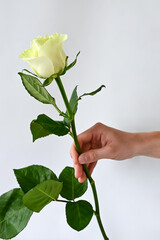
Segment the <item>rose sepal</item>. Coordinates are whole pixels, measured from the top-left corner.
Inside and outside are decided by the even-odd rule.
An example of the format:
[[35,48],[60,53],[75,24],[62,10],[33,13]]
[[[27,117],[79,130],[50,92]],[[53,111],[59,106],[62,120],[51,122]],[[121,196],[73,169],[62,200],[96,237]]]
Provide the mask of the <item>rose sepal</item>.
[[68,55],[66,58],[66,63],[65,67],[63,71],[60,75],[63,75],[69,70],[77,63],[77,59],[80,53],[80,51],[79,51],[76,56],[75,60],[71,63],[68,65]]

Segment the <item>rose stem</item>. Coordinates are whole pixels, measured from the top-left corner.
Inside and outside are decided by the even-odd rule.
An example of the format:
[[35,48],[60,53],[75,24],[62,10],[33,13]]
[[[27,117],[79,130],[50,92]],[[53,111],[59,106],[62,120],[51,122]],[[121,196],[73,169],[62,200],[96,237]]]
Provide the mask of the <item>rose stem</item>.
[[[82,152],[80,148],[80,147],[77,136],[75,124],[73,113],[64,88],[61,80],[60,77],[58,77],[55,79],[60,91],[65,104],[67,110],[70,118],[71,120],[71,125],[73,137],[76,149],[78,153],[79,154],[83,153]],[[91,176],[88,169],[86,164],[83,164],[83,168],[86,175],[90,183],[92,190],[94,198],[95,204],[95,215],[97,219],[98,223],[99,226],[104,239],[106,240],[110,240],[109,239],[106,234],[103,226],[102,223],[100,215],[99,204],[95,182]]]

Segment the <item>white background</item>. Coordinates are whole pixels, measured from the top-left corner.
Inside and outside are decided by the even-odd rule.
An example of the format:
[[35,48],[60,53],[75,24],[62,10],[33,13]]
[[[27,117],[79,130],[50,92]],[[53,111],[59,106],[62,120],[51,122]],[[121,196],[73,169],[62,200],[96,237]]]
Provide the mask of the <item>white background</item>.
[[[79,1],[71,0],[30,0],[26,1],[16,0],[12,1],[6,0],[0,0],[0,140],[0,195],[18,186],[13,173],[12,168],[19,168],[34,164],[41,164],[49,167],[58,175],[66,165],[73,166],[69,155],[69,151],[72,140],[68,137],[59,138],[55,136],[50,136],[32,143],[32,138],[29,128],[30,122],[40,114],[44,113],[58,120],[58,113],[50,106],[42,104],[30,97],[23,87],[17,72],[29,67],[17,57],[25,49],[30,47],[30,41],[39,35],[49,35],[55,32],[68,33],[68,40],[64,46],[66,54],[70,56],[70,61],[74,59],[77,52],[81,51],[77,65],[64,76],[63,81],[68,95],[70,95],[75,85],[79,85],[78,90],[79,94],[93,90],[104,84],[108,87],[94,97],[86,97],[80,102],[76,120],[78,134],[99,121],[107,125],[126,131],[135,132],[160,130],[160,13],[160,2],[156,0],[97,0],[83,0]],[[95,170],[93,176],[96,180],[98,191],[102,218],[105,228],[110,240],[160,240],[160,160],[146,157],[137,157],[132,159],[120,162],[109,160],[101,160]],[[39,214],[34,214],[28,225],[15,239],[20,240],[52,240],[87,239],[98,240],[102,238],[94,216],[88,227],[79,233],[71,229],[65,221],[65,209],[63,204],[54,203],[49,205]],[[50,89],[56,99],[59,106],[64,108],[58,92],[57,86],[53,83]],[[93,202],[90,188],[84,198]]]

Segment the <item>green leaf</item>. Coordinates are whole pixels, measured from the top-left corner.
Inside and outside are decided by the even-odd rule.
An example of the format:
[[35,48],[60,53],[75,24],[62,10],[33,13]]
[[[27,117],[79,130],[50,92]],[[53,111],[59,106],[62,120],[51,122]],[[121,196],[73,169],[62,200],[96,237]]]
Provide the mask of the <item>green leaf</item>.
[[70,99],[70,105],[73,112],[75,114],[77,110],[77,99],[78,101],[77,88],[79,86],[76,86],[73,91]]
[[63,136],[67,134],[68,134],[69,130],[66,126],[66,124],[62,121],[55,121],[50,118],[44,114],[38,116],[37,120],[33,120],[31,123],[30,128],[32,133],[33,139],[33,141],[42,137],[49,136],[47,135],[54,134],[58,136]]
[[83,200],[81,200],[77,202],[68,202],[66,205],[66,212],[67,222],[70,226],[71,227],[76,230],[79,231],[83,230],[89,223],[90,222],[93,215],[93,209],[92,205],[88,202]]
[[[78,102],[77,103],[78,98],[77,91],[77,86],[76,86],[73,91],[69,102],[73,113],[75,116],[75,114],[77,110]],[[71,125],[69,124],[69,120],[66,118],[64,118],[64,121],[67,126]],[[68,112],[65,113],[68,114]]]
[[14,173],[18,182],[24,193],[28,192],[30,190],[36,186],[37,185],[47,180],[57,180],[57,178],[56,176],[50,169],[40,165],[32,165],[27,167],[19,169],[14,169]]
[[52,201],[55,201],[58,197],[62,189],[63,184],[61,182],[53,180],[47,180],[42,183],[38,185],[37,186],[26,193],[23,198],[23,202],[26,207],[35,212],[39,212],[48,204]]
[[[70,104],[73,114],[75,115],[77,111],[78,105],[78,101],[82,99],[82,97],[87,96],[92,96],[99,92],[99,90],[100,92],[102,88],[106,86],[105,85],[101,85],[99,88],[94,91],[93,91],[89,93],[85,93],[79,97],[78,98],[77,91],[77,85],[74,89],[71,96],[70,100]],[[68,126],[70,126],[69,120],[66,118],[64,118],[64,123]],[[67,115],[67,112],[66,113]]]
[[99,88],[94,91],[93,91],[89,93],[85,93],[78,98],[79,101],[83,96],[89,96],[87,95],[91,96],[95,95],[97,93],[102,90],[103,87],[104,89],[105,85],[101,85]]
[[10,239],[14,237],[22,231],[26,226],[32,214],[32,211],[25,207],[22,201],[22,198],[24,194],[21,189],[14,189],[0,196],[0,238],[5,239]]
[[55,105],[55,100],[42,85],[38,78],[34,77],[33,76],[22,73],[18,73],[20,76],[22,80],[23,85],[30,95],[39,101],[46,104],[50,104]]
[[74,200],[74,199],[79,197],[83,195],[86,191],[88,187],[88,183],[86,179],[83,183],[79,183],[78,179],[75,178],[74,173],[74,168],[68,167],[66,167],[61,173],[59,177],[59,180],[63,182],[63,188],[60,194],[63,198],[65,198],[69,200]]

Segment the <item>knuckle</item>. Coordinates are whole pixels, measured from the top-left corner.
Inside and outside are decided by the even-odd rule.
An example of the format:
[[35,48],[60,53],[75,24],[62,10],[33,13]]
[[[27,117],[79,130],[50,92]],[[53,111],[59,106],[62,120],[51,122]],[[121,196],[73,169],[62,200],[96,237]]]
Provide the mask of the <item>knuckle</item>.
[[98,128],[102,126],[103,124],[101,122],[97,122],[94,126],[96,128]]

